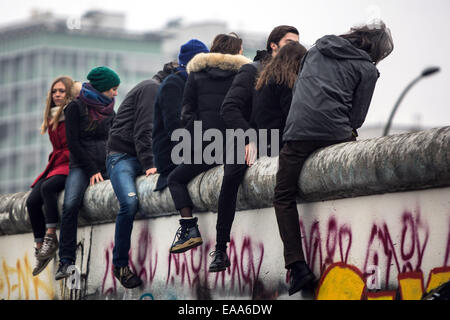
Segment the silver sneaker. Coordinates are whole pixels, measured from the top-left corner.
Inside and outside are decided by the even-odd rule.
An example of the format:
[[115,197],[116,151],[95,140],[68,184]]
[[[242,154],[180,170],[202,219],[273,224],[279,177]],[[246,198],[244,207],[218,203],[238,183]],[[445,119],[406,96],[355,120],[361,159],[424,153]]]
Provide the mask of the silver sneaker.
[[36,276],[39,274],[44,270],[51,260],[52,260],[53,256],[49,258],[45,259],[39,259],[37,258],[39,254],[40,250],[41,249],[35,248],[36,265],[32,272],[33,277],[34,276]]
[[36,257],[39,260],[45,260],[53,258],[56,253],[58,249],[58,242],[56,234],[46,234],[44,238],[44,241],[41,248],[38,253]]

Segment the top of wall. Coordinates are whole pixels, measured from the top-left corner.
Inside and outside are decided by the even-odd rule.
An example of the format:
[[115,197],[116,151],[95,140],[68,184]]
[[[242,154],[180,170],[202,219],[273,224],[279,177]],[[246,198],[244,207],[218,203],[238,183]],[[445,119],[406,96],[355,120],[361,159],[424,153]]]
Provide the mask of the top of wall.
[[[300,200],[310,202],[364,196],[376,194],[444,187],[450,186],[450,127],[444,127],[419,132],[396,135],[335,145],[318,151],[311,155],[306,162],[299,180],[299,185],[303,194]],[[278,158],[260,158],[248,171],[238,194],[237,210],[253,209],[272,206]],[[79,224],[84,225],[114,222],[119,205],[109,180],[88,188],[85,195],[83,206],[79,216]],[[142,177],[137,178],[137,186],[140,203],[140,210],[136,218],[148,218],[173,214],[176,210],[167,187],[163,192],[153,192],[158,176]],[[31,230],[25,203],[29,192],[0,195],[0,235],[30,232]],[[223,166],[219,166],[194,178],[188,186],[196,211],[217,211],[217,203],[223,176]],[[59,202],[61,208],[63,197],[60,193]]]

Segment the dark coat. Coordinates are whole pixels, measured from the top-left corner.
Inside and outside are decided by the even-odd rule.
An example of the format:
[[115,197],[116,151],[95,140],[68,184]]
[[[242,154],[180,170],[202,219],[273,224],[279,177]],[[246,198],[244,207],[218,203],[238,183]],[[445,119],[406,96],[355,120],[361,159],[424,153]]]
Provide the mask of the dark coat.
[[155,191],[161,190],[167,186],[167,176],[176,166],[171,159],[171,152],[176,143],[171,141],[171,137],[174,130],[182,127],[180,116],[181,114],[182,101],[186,79],[177,73],[168,76],[159,87],[154,109],[153,127],[152,136],[152,144],[154,164],[159,174],[158,182]]
[[112,125],[107,145],[107,150],[123,153],[137,157],[142,167],[144,172],[153,166],[152,138],[153,120],[153,109],[158,89],[160,84],[157,80],[150,79],[141,82],[129,91],[119,108],[116,116]]
[[236,129],[242,129],[245,131],[255,126],[252,116],[252,110],[254,106],[255,84],[256,78],[262,67],[261,61],[269,60],[270,55],[264,51],[259,51],[253,62],[242,66],[235,77],[229,90],[222,104],[220,114],[225,122],[227,128]]
[[57,129],[55,130],[52,129],[52,125],[49,126],[48,131],[49,138],[51,142],[53,149],[49,156],[49,160],[47,165],[45,169],[36,179],[31,186],[32,187],[42,178],[48,179],[49,178],[56,175],[63,175],[67,176],[69,172],[69,151],[66,138],[66,133],[65,122],[61,121],[58,125]]
[[268,144],[272,145],[270,129],[279,129],[279,146],[281,149],[282,143],[282,135],[285,127],[286,119],[288,115],[292,99],[292,89],[283,84],[277,84],[273,81],[271,79],[267,85],[263,85],[260,89],[256,91],[255,98],[255,105],[257,106],[253,118],[257,129],[268,129]]
[[104,178],[108,178],[105,165],[106,157],[106,144],[111,126],[115,115],[114,111],[108,116],[102,120],[98,121],[90,121],[88,113],[88,106],[78,98],[69,103],[65,110],[66,134],[68,146],[70,151],[70,168],[81,168],[86,171],[87,175],[90,177],[96,173],[100,172]]
[[319,39],[314,47],[309,50],[305,58],[304,63],[293,90],[292,102],[283,137],[283,141],[307,140],[344,140],[352,137],[352,131],[360,128],[364,121],[368,110],[379,74],[377,69],[366,52],[355,47],[347,40],[341,37],[331,35]]
[[223,101],[231,85],[234,78],[238,71],[243,65],[252,61],[241,55],[235,55],[216,53],[202,53],[195,56],[189,63],[186,70],[189,74],[184,93],[181,118],[183,125],[190,127],[193,120],[202,121],[202,129],[206,130],[211,128],[218,129],[225,133],[225,124],[220,115],[220,109]]

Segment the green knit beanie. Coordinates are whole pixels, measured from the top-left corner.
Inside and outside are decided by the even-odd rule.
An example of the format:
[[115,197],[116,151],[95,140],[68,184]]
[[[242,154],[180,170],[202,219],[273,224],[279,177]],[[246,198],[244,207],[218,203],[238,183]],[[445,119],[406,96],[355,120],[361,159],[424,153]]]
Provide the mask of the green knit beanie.
[[100,66],[102,67],[97,67],[92,69],[87,76],[87,78],[93,87],[100,92],[104,92],[109,90],[114,87],[118,86],[120,83],[120,79],[117,73],[111,69],[105,66]]

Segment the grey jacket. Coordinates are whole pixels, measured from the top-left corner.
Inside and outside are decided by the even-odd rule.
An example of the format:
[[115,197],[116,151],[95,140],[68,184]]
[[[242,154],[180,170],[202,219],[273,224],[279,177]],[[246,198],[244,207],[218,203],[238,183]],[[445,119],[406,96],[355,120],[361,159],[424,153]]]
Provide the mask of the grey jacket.
[[307,53],[300,73],[293,89],[293,97],[284,132],[283,141],[312,140],[342,140],[350,138],[353,130],[360,128],[365,120],[379,74],[377,69],[366,52],[355,47],[347,40],[341,37],[333,35],[321,37]]

